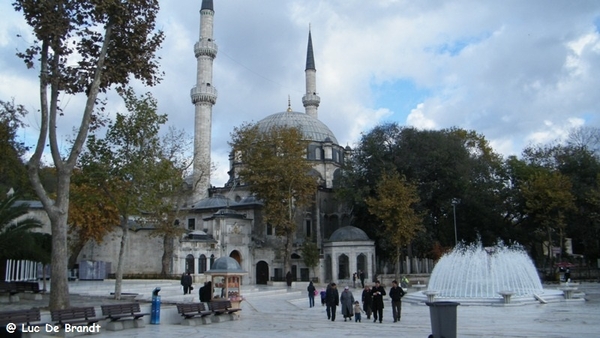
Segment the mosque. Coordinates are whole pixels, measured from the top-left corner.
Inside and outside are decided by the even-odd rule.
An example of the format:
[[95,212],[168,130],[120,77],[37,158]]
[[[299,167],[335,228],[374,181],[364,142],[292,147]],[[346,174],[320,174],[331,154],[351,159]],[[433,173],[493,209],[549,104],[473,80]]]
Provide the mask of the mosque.
[[[230,257],[236,260],[247,274],[243,276],[242,284],[264,284],[284,280],[286,274],[282,252],[283,239],[275,235],[275,226],[262,221],[262,205],[238,177],[242,161],[231,153],[230,158],[229,179],[223,187],[211,187],[209,173],[211,144],[212,110],[217,101],[218,92],[212,81],[213,65],[218,49],[213,37],[214,8],[212,0],[202,0],[200,12],[200,36],[194,47],[197,64],[196,84],[191,90],[191,100],[195,107],[194,154],[193,173],[189,181],[193,198],[183,207],[184,215],[177,221],[187,232],[175,241],[171,275],[180,275],[188,270],[198,283],[209,279],[205,274],[217,258]],[[349,208],[338,200],[334,193],[334,183],[350,153],[351,148],[341,146],[329,128],[318,119],[319,96],[317,92],[316,70],[311,33],[309,29],[305,72],[306,92],[302,99],[305,111],[297,112],[290,109],[267,116],[258,122],[259,130],[265,131],[274,126],[297,127],[308,142],[306,160],[312,164],[312,173],[318,182],[314,204],[299,214],[293,252],[290,258],[292,275],[295,281],[317,280],[321,282],[348,280],[355,271],[363,271],[367,280],[373,278],[375,271],[375,245],[361,229],[350,225],[351,213]],[[160,273],[163,239],[152,236],[152,228],[132,226],[129,231],[124,272],[126,276]],[[120,241],[120,228],[100,243],[89,242],[79,255],[80,278],[85,269],[96,262],[106,262],[106,273],[114,272],[117,266]],[[321,251],[317,267],[307,267],[302,258],[301,248],[304,241],[313,241]]]

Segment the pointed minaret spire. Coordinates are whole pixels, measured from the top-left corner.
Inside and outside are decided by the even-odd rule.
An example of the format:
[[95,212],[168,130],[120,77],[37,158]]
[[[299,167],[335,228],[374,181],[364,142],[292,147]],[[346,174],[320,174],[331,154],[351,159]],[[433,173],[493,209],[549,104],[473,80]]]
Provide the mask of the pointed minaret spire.
[[305,113],[315,118],[318,118],[318,112],[317,110],[320,103],[320,98],[317,94],[316,87],[316,72],[313,49],[310,25],[309,26],[309,31],[307,53],[306,67],[305,71],[306,83],[306,94],[303,96],[302,101],[305,108]]
[[210,187],[211,147],[212,107],[216,103],[217,95],[217,91],[212,84],[213,66],[213,62],[217,54],[217,46],[214,42],[213,35],[213,24],[214,12],[212,0],[203,0],[201,5],[200,16],[200,38],[194,47],[194,51],[197,61],[197,65],[196,86],[191,89],[191,99],[195,107],[194,140],[193,187],[193,193],[192,202],[196,202],[203,198],[208,197],[208,188]]
[[288,107],[287,112],[291,112],[293,111],[291,107],[291,102],[290,95],[288,95]]

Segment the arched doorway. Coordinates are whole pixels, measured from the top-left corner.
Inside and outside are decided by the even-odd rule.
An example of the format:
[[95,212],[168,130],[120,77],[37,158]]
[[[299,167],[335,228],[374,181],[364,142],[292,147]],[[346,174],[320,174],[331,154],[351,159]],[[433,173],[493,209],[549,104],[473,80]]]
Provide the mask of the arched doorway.
[[185,269],[184,273],[187,272],[191,273],[189,274],[194,274],[195,272],[195,260],[193,255],[189,254],[186,256],[185,263]]
[[338,279],[347,279],[350,277],[349,260],[348,256],[344,254],[341,254],[338,258]]
[[234,259],[241,265],[241,254],[236,250],[235,250],[231,252],[229,256],[230,257]]
[[256,284],[267,284],[269,279],[269,264],[264,261],[259,261],[256,265]]
[[369,277],[369,275],[367,269],[367,258],[365,254],[362,253],[358,255],[357,260],[357,271],[360,271],[364,273],[365,278]]

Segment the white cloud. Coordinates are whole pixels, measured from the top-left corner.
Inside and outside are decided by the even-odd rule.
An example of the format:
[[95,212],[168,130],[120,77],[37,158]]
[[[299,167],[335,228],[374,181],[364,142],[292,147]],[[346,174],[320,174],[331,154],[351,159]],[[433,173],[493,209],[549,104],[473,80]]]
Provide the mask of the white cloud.
[[[213,175],[212,184],[219,185],[225,181],[228,168],[228,139],[233,128],[245,121],[258,121],[268,115],[286,110],[288,94],[295,111],[303,111],[301,100],[304,90],[304,73],[308,24],[311,24],[317,71],[317,89],[321,98],[319,117],[334,133],[341,145],[356,144],[361,134],[377,124],[391,119],[421,128],[444,128],[454,126],[475,130],[485,136],[496,150],[504,154],[518,154],[528,142],[549,141],[561,136],[571,127],[583,123],[599,126],[600,50],[599,33],[594,23],[600,16],[600,5],[596,0],[578,1],[574,3],[512,0],[497,2],[465,1],[424,1],[292,0],[264,0],[259,2],[215,1],[214,33],[219,52],[214,64],[214,84],[220,93],[213,112],[213,162],[218,162],[219,168]],[[196,0],[162,1],[158,27],[167,34],[160,56],[165,78],[156,88],[136,88],[139,93],[150,90],[158,100],[160,112],[169,114],[169,123],[192,133],[194,110],[188,93],[196,81],[196,61],[193,54],[193,44],[198,40],[200,2]],[[26,29],[21,15],[13,12],[10,4],[2,3],[0,9],[4,15],[0,28],[0,99],[6,100],[13,96],[18,103],[26,102],[29,107],[37,106],[35,73],[25,68],[14,56],[15,48],[25,49],[27,38],[15,38],[15,33]],[[397,101],[393,92],[386,97],[372,91],[378,84],[412,82],[425,96],[391,107],[381,103]],[[116,110],[121,99],[111,96],[110,108]],[[75,114],[79,101],[72,100],[69,104]],[[403,93],[397,97],[410,97],[411,93]]]

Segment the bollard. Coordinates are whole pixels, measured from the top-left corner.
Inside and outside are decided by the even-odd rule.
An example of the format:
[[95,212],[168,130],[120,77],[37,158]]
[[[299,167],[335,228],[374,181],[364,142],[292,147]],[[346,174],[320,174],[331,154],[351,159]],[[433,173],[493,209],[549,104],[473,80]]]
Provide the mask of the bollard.
[[160,320],[160,312],[161,298],[158,294],[161,289],[160,287],[156,287],[153,291],[152,294],[151,315],[150,325],[151,324],[159,324]]
[[430,315],[432,331],[432,335],[429,337],[438,338],[457,338],[457,307],[461,303],[446,301],[439,301],[437,302],[426,302],[426,304],[430,309]]

